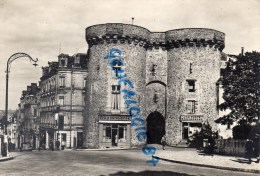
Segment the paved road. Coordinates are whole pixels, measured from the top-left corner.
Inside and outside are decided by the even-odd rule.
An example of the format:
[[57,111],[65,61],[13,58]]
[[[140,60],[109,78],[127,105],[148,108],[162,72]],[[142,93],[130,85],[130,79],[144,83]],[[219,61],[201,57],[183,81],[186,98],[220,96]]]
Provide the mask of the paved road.
[[138,150],[129,150],[107,151],[83,151],[68,150],[64,151],[44,151],[22,152],[14,152],[10,154],[16,157],[12,160],[3,162],[0,163],[0,175],[72,175],[102,176],[106,175],[113,176],[121,175],[119,176],[135,176],[139,175],[156,176],[164,175],[166,176],[173,175],[181,176],[179,175],[188,176],[192,175],[209,176],[217,175],[221,176],[226,175],[230,176],[235,175],[258,175],[254,174],[241,172],[234,172],[222,170],[176,164],[164,161],[160,161],[157,166],[152,166],[146,163],[145,161],[151,158],[145,156]]

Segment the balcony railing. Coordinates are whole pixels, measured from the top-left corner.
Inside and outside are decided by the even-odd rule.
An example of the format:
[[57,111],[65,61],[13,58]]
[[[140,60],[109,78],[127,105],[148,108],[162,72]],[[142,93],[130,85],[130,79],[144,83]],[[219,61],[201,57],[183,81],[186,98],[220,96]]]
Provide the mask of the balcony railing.
[[82,111],[84,110],[84,106],[80,105],[57,105],[55,106],[41,107],[41,112],[52,112],[67,111]]
[[56,92],[56,88],[52,88],[54,89],[50,89],[47,91],[45,91],[41,93],[41,97],[46,97],[47,96],[54,95]]

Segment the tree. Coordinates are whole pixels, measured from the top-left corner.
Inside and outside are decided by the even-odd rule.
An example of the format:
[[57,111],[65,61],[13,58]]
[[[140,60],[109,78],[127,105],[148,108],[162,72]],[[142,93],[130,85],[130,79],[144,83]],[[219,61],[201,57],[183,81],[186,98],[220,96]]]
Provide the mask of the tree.
[[203,147],[203,141],[204,139],[208,139],[212,137],[213,134],[216,138],[218,135],[217,133],[212,131],[212,128],[208,122],[205,123],[203,123],[200,131],[197,131],[197,132],[193,134],[192,139],[193,140],[189,141],[189,147],[198,148],[198,149]]
[[223,98],[225,102],[219,105],[220,110],[230,109],[230,113],[215,121],[224,124],[228,124],[237,121],[244,120],[248,125],[255,121],[259,118],[259,107],[258,103],[259,99],[259,73],[260,53],[255,51],[251,52],[248,52],[243,55],[243,53],[237,56],[233,56],[232,55],[233,59],[229,59],[227,63],[227,67],[224,69],[222,83],[224,91]]

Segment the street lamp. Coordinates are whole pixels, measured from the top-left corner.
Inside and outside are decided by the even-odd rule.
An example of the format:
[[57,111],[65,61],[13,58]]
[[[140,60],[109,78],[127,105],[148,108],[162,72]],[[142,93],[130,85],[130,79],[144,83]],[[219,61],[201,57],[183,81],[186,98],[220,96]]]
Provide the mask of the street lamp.
[[[29,60],[34,62],[33,64],[36,68],[37,64],[36,62],[39,60],[36,58],[35,61],[32,57],[25,53],[16,53],[12,55],[11,55],[7,62],[7,65],[5,73],[6,73],[6,93],[5,110],[5,126],[4,133],[6,136],[7,138],[7,129],[8,113],[8,86],[9,76],[11,65],[11,63],[17,59],[22,57],[26,57],[30,59]],[[7,140],[6,149],[6,154],[8,157],[8,142]]]

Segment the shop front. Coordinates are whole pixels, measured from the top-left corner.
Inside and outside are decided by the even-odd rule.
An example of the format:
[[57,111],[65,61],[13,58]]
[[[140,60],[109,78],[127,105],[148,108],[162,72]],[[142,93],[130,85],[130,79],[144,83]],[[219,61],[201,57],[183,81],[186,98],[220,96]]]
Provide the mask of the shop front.
[[200,131],[202,126],[203,115],[181,115],[180,120],[182,124],[182,139],[187,140],[191,138],[192,138],[192,137],[195,133]]
[[124,148],[129,148],[130,146],[131,117],[128,115],[99,115],[99,120],[98,118],[99,124],[99,144],[100,148],[109,148],[113,147]]

